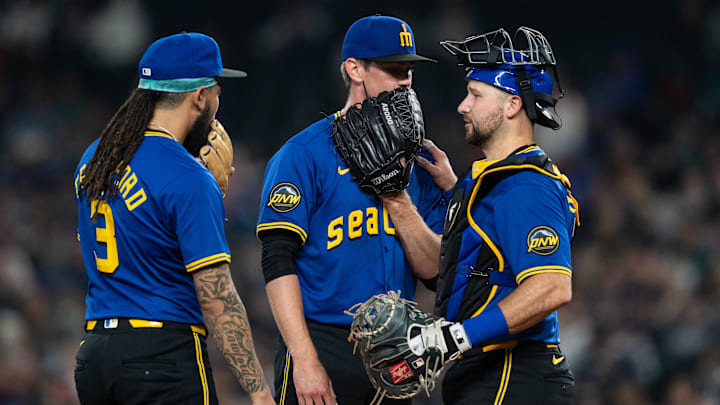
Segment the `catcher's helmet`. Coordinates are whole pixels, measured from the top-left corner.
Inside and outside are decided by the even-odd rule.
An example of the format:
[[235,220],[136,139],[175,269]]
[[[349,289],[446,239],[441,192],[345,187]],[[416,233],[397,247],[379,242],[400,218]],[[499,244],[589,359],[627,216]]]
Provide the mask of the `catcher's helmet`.
[[[522,98],[528,116],[532,122],[557,130],[562,124],[554,108],[557,101],[552,95],[554,82],[548,70],[551,67],[557,80],[555,56],[546,38],[538,31],[525,27],[519,27],[512,40],[508,32],[502,28],[490,32],[469,37],[462,41],[443,41],[439,43],[451,54],[457,56],[458,65],[467,68],[466,78],[484,82]],[[560,98],[565,94],[558,81]]]

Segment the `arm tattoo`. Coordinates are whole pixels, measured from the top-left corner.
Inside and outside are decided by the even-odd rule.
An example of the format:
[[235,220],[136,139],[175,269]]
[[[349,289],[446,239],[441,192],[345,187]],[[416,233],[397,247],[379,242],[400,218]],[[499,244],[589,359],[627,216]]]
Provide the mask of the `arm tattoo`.
[[251,331],[246,311],[232,280],[228,263],[196,271],[193,275],[197,296],[203,312],[205,324],[230,368],[244,389],[249,393],[261,391],[266,387],[263,371],[255,353]]

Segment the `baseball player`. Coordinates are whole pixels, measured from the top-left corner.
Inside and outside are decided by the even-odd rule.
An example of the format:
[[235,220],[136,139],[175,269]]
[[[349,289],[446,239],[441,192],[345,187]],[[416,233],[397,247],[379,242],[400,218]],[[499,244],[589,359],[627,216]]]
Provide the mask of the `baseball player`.
[[557,100],[552,97],[556,60],[549,43],[540,32],[521,26],[512,38],[504,29],[470,37],[463,41],[445,41],[441,43],[467,69],[467,95],[457,109],[464,119],[466,141],[481,148],[486,158],[474,163],[472,169],[455,187],[447,211],[442,241],[440,270],[437,286],[436,313],[453,322],[426,328],[414,339],[415,345],[438,348],[450,359],[460,357],[444,376],[443,397],[445,404],[571,404],[574,393],[574,379],[565,356],[559,349],[557,309],[571,301],[571,257],[570,244],[579,221],[578,204],[570,190],[570,183],[534,140],[534,124],[557,129],[562,123],[553,109]]
[[229,271],[230,254],[224,234],[224,211],[223,194],[232,170],[231,142],[221,125],[213,119],[219,105],[220,88],[215,77],[232,78],[245,77],[245,72],[222,68],[219,47],[211,37],[196,33],[183,33],[159,39],[150,46],[139,63],[140,84],[82,156],[75,172],[75,194],[78,206],[78,237],[89,281],[86,303],[86,334],[77,353],[75,379],[81,404],[218,404],[205,339],[209,332],[234,374],[256,404],[274,403],[255,352],[246,312],[235,288]]
[[[415,39],[410,25],[398,18],[376,15],[359,19],[348,30],[343,42],[341,72],[348,89],[348,98],[345,107],[331,116],[314,123],[287,141],[271,159],[266,167],[257,231],[262,243],[262,265],[271,308],[282,337],[275,365],[276,400],[281,404],[368,404],[375,394],[359,358],[353,355],[353,347],[347,340],[352,317],[343,311],[375,294],[398,289],[405,298],[414,298],[416,279],[432,279],[437,273],[439,242],[434,251],[421,244],[420,235],[439,238],[444,210],[441,193],[427,172],[416,167],[411,173],[409,185],[406,190],[392,195],[375,196],[363,192],[351,178],[350,170],[336,153],[331,129],[333,121],[341,118],[349,108],[384,91],[411,86],[413,62],[429,60],[416,54]],[[451,173],[449,162],[437,162]]]

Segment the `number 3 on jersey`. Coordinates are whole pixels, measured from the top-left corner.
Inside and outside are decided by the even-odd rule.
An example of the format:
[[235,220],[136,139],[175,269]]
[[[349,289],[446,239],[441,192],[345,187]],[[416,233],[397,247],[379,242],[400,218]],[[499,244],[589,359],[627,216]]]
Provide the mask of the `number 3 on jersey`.
[[119,264],[117,246],[115,235],[114,221],[111,210],[106,201],[93,201],[91,207],[91,218],[96,212],[104,217],[105,227],[96,227],[96,239],[99,245],[106,245],[106,258],[98,257],[97,249],[94,253],[97,269],[101,272],[111,274],[115,272]]

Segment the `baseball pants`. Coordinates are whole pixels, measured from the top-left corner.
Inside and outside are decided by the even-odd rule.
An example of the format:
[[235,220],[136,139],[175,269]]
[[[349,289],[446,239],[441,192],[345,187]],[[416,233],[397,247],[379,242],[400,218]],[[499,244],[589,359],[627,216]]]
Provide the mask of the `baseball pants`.
[[[376,390],[370,382],[359,355],[353,355],[353,343],[348,342],[349,326],[341,326],[318,323],[308,320],[307,323],[311,338],[318,353],[319,359],[329,376],[339,405],[368,405],[376,394]],[[278,353],[275,360],[275,399],[278,405],[292,405],[299,404],[293,381],[293,361],[284,343],[280,338]],[[383,399],[382,405],[411,405],[411,399],[399,400]]]
[[118,319],[112,328],[104,329],[102,321],[85,335],[76,357],[75,382],[81,405],[146,404],[182,404],[203,405],[218,404],[208,358],[206,341],[203,333],[191,329],[191,325],[163,322],[163,328],[133,328],[126,319]]
[[502,348],[485,352],[475,349],[466,353],[447,371],[443,381],[443,404],[464,405],[468,404],[507,405],[559,405],[572,404],[575,391],[574,377],[564,356],[557,345],[552,345],[536,342],[521,342],[514,348]]

